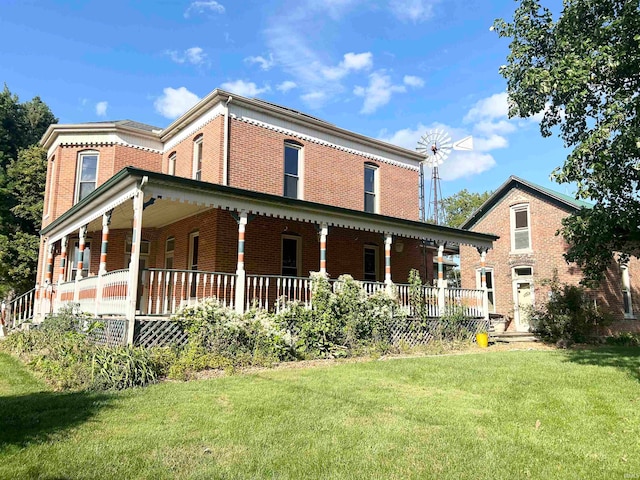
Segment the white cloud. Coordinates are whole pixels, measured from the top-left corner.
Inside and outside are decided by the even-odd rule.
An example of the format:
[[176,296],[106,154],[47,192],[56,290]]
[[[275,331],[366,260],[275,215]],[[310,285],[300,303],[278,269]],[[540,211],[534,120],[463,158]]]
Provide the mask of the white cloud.
[[439,0],[393,0],[389,2],[389,7],[393,14],[401,21],[410,21],[414,23],[423,22],[433,17],[433,6],[439,2]]
[[387,104],[390,100],[393,93],[401,93],[406,92],[406,87],[402,85],[393,85],[390,76],[386,75],[385,70],[380,70],[369,75],[369,83],[368,87],[356,86],[353,92],[356,96],[364,97],[364,103],[360,113],[373,113],[380,107]]
[[216,13],[221,14],[225,13],[225,7],[216,1],[212,0],[205,0],[203,1],[193,1],[184,13],[184,18],[189,18],[193,14],[212,13]]
[[221,85],[221,88],[245,97],[254,97],[262,93],[270,91],[270,87],[266,85],[260,89],[254,82],[246,82],[243,80],[235,80],[237,81],[226,82]]
[[504,136],[494,134],[486,138],[480,137],[474,138],[474,150],[481,152],[485,152],[490,151],[495,149],[506,148],[508,145],[508,141]]
[[480,100],[471,108],[464,118],[464,122],[475,122],[481,120],[492,120],[498,118],[508,118],[508,95],[505,91]]
[[418,88],[423,87],[425,83],[423,79],[419,77],[410,75],[405,75],[403,79],[404,84],[405,84],[412,87]]
[[276,86],[276,89],[284,93],[288,92],[288,91],[297,87],[296,83],[292,81],[284,81]]
[[327,98],[327,93],[322,91],[314,91],[301,95],[301,99],[307,104],[313,108],[317,108],[324,104]]
[[382,131],[379,136],[379,139],[389,143],[413,150],[416,148],[417,143],[420,138],[430,128],[419,122],[415,129],[409,128],[402,129],[390,134],[386,131]]
[[101,101],[97,103],[95,107],[96,115],[101,117],[106,116],[108,106],[108,102],[106,101]]
[[496,166],[496,162],[492,155],[476,151],[467,151],[463,152],[452,152],[452,155],[440,166],[439,171],[441,178],[446,181],[455,180],[461,178],[467,178],[484,172]]
[[181,64],[185,63],[189,63],[195,65],[201,65],[207,62],[207,55],[201,47],[192,47],[188,49],[186,49],[182,54],[175,50],[169,50],[165,52],[175,62]]
[[507,120],[492,121],[488,120],[482,120],[474,124],[474,132],[485,135],[502,134],[506,134],[514,132],[516,130],[516,126],[511,122]]
[[200,100],[198,96],[184,87],[180,87],[176,89],[168,87],[163,90],[163,95],[157,99],[154,103],[155,110],[160,114],[167,118],[172,119],[176,118],[185,112]]
[[323,67],[322,72],[326,79],[331,80],[338,80],[342,78],[352,71],[356,71],[369,69],[373,66],[372,53],[368,52],[357,54],[351,52],[345,54],[342,61],[337,66],[331,67]]
[[249,56],[244,59],[245,62],[251,64],[258,63],[263,71],[267,71],[273,67],[275,63],[274,59],[272,54],[270,54],[268,59],[261,56]]

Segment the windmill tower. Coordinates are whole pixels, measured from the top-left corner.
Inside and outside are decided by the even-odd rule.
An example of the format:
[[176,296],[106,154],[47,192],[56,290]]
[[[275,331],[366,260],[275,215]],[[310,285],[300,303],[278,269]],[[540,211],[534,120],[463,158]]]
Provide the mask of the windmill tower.
[[[459,141],[452,143],[451,138],[443,129],[435,129],[425,133],[418,142],[417,151],[425,155],[425,159],[420,163],[419,182],[419,201],[420,221],[424,222],[429,221],[437,225],[445,224],[445,213],[441,205],[442,197],[439,172],[438,168],[450,154],[452,150],[464,150],[468,151],[473,149],[473,141],[471,136],[466,137]],[[425,190],[425,168],[431,168],[431,175],[428,204],[426,201]]]

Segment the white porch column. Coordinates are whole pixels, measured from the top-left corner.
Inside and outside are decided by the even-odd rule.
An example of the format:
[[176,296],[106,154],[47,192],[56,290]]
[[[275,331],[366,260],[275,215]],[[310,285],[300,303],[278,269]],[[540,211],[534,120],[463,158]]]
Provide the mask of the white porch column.
[[320,273],[326,276],[327,272],[326,267],[326,247],[328,232],[328,227],[327,223],[321,223],[319,232],[320,236]]
[[235,311],[240,314],[244,313],[245,294],[246,274],[244,266],[245,237],[245,233],[247,222],[247,212],[242,211],[237,219],[238,227],[238,250],[237,261],[236,280],[235,303]]
[[66,272],[67,260],[68,236],[64,236],[61,240],[61,254],[59,274],[58,281],[59,284],[64,282]]
[[391,270],[391,256],[392,236],[390,233],[386,233],[384,242],[385,246],[385,279],[384,281],[387,286],[388,287],[392,285]]
[[84,267],[84,253],[86,241],[87,225],[83,225],[79,231],[79,243],[77,255],[78,259],[75,281],[74,294],[74,303],[79,301],[79,282],[82,278],[82,271]]
[[95,315],[98,316],[100,312],[100,308],[103,296],[103,275],[107,273],[106,264],[107,261],[108,245],[109,227],[113,210],[104,213],[102,220],[102,236],[100,260],[96,290]]
[[127,344],[133,345],[138,287],[139,266],[143,208],[144,198],[143,191],[139,189],[133,198],[133,215],[132,236],[131,255],[129,267],[129,276],[127,294],[127,306],[126,310],[127,328]]
[[438,289],[438,305],[439,317],[441,317],[446,313],[445,310],[446,303],[445,300],[445,289],[444,274],[443,263],[444,243],[438,244],[438,255],[437,259],[438,263],[438,279],[437,283]]
[[485,320],[489,320],[488,295],[487,285],[486,280],[486,268],[485,270],[486,262],[486,255],[487,249],[483,248],[478,250],[480,254],[481,276],[482,302],[482,308],[483,316]]

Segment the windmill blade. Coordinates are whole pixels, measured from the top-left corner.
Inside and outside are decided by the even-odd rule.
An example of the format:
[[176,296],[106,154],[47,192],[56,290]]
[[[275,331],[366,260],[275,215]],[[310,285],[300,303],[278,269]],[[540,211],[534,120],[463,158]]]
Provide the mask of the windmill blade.
[[473,150],[473,140],[472,136],[468,136],[458,141],[453,144],[453,149],[455,150],[468,151]]

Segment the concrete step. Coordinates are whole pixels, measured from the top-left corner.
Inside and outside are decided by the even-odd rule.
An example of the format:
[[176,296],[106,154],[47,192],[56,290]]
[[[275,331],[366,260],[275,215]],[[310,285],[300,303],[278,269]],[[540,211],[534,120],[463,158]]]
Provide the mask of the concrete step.
[[539,340],[535,336],[528,332],[504,332],[499,334],[493,333],[490,336],[491,340],[495,342],[515,343],[518,342],[534,342]]

